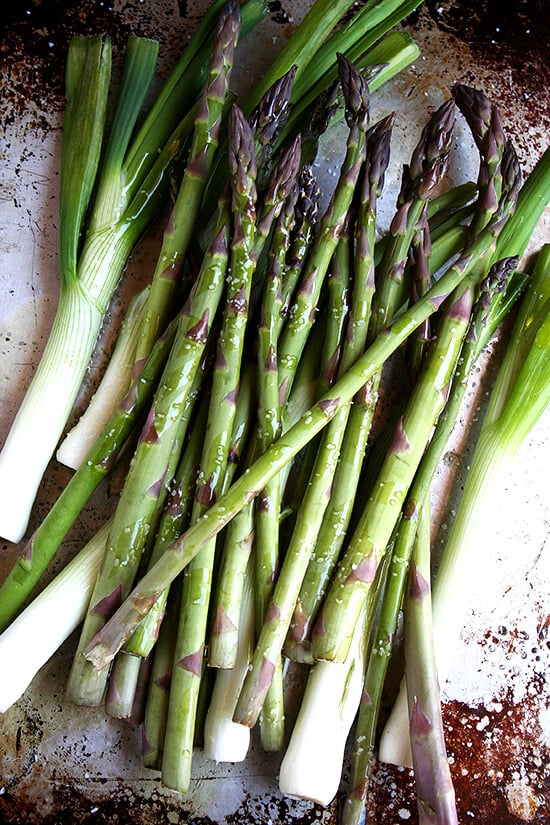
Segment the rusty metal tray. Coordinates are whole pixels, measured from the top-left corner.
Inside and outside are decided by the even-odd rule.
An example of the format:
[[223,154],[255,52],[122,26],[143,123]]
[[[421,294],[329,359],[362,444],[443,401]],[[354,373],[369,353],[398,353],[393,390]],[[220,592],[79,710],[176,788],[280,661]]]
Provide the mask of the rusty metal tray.
[[[461,822],[506,825],[549,822],[548,748],[550,741],[549,676],[550,500],[548,480],[550,417],[547,413],[518,456],[487,551],[491,566],[473,577],[462,654],[444,690],[444,715]],[[0,444],[41,354],[54,312],[57,292],[56,255],[57,191],[64,58],[70,34],[109,32],[116,47],[123,45],[130,30],[161,40],[161,73],[167,71],[206,4],[173,0],[118,0],[112,4],[86,0],[31,0],[3,10],[6,22],[1,41],[0,188]],[[339,799],[327,808],[282,797],[277,788],[278,755],[264,754],[256,743],[243,765],[216,766],[197,753],[191,790],[184,798],[161,787],[158,775],[141,767],[139,730],[91,709],[74,708],[64,699],[64,683],[76,640],[73,636],[43,668],[22,698],[0,718],[0,825],[15,823],[176,823],[336,823]],[[527,172],[550,141],[549,9],[543,0],[511,0],[506,4],[460,0],[429,0],[406,23],[422,50],[418,61],[373,99],[373,119],[395,108],[398,113],[392,167],[384,201],[393,208],[401,161],[407,158],[426,114],[442,102],[456,80],[480,87],[499,105]],[[412,772],[377,763],[374,769],[367,822],[389,825],[417,822]],[[236,83],[246,89],[309,6],[306,0],[269,2],[270,15],[241,57]],[[438,480],[441,489],[458,484],[475,437],[475,416],[491,380],[494,358],[472,382],[464,424],[447,453]],[[100,488],[65,542],[61,558],[71,557],[94,532],[114,503],[106,489]],[[152,249],[144,245],[137,251],[109,312],[115,325],[133,284],[144,278],[152,263]],[[69,472],[52,461],[32,519],[38,524]],[[318,171],[330,183],[341,143],[336,132],[325,141]],[[452,174],[457,182],[471,174],[465,129],[453,159]],[[107,349],[109,332],[105,331],[91,373],[76,407],[84,405]],[[8,568],[18,548],[6,543],[0,545],[0,578]],[[438,540],[443,538],[453,511],[448,507],[436,509]],[[550,214],[547,210],[537,233],[537,244],[550,241]]]

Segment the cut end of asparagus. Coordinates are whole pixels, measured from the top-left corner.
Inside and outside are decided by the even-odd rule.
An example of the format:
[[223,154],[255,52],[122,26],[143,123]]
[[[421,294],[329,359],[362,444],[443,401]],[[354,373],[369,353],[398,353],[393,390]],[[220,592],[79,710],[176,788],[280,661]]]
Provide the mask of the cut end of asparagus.
[[400,691],[392,709],[390,716],[380,736],[378,755],[378,761],[402,767],[412,768],[413,764],[409,731],[409,719],[406,687],[403,681],[400,687]]

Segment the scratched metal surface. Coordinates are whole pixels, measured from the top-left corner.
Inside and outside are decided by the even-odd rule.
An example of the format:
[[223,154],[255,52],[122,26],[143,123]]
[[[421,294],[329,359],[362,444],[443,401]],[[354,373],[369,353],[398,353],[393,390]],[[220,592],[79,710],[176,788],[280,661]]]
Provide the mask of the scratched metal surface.
[[[508,825],[549,822],[548,747],[550,743],[548,605],[550,570],[548,540],[550,509],[548,477],[550,422],[547,414],[522,450],[502,497],[496,526],[488,540],[489,575],[473,575],[461,656],[443,692],[448,744],[461,821]],[[63,62],[69,34],[108,31],[119,48],[130,30],[159,38],[161,45],[161,74],[167,71],[205,4],[171,0],[105,3],[85,0],[77,5],[61,0],[30,1],[7,10],[0,53],[2,98],[0,117],[0,444],[42,351],[53,314],[57,292],[56,242],[59,133],[63,102]],[[257,744],[244,764],[217,767],[197,753],[191,790],[184,798],[162,788],[156,775],[140,766],[140,731],[105,717],[101,711],[73,708],[64,698],[64,683],[75,641],[73,636],[41,671],[21,700],[0,718],[0,823],[175,823],[336,823],[338,799],[327,809],[281,797],[277,789],[278,756],[263,754]],[[391,213],[399,177],[399,161],[407,158],[425,114],[444,100],[455,80],[477,85],[498,102],[527,172],[548,144],[550,133],[549,13],[545,0],[488,0],[474,4],[467,0],[432,0],[406,22],[423,51],[420,60],[373,100],[373,118],[395,108],[398,114],[394,140],[394,158],[386,189],[385,214]],[[458,487],[474,441],[476,412],[495,369],[495,358],[472,381],[462,427],[442,462],[435,499],[436,548],[441,543],[452,517],[452,505],[437,505]],[[375,765],[367,821],[383,825],[417,821],[411,772]],[[271,2],[270,16],[241,56],[236,84],[245,90],[304,12],[308,2]],[[114,504],[106,489],[98,491],[66,541],[61,558],[69,558],[89,538]],[[154,240],[138,249],[110,310],[114,326],[128,298],[130,280],[144,278],[154,256]],[[37,524],[69,474],[53,461],[32,518]],[[328,187],[334,176],[341,140],[336,131],[325,142],[318,172]],[[461,130],[453,158],[452,175],[457,182],[472,173],[467,132]],[[84,405],[113,333],[106,331],[78,405]],[[18,548],[0,544],[0,576],[6,571]],[[550,216],[547,212],[538,230],[537,243],[550,240]]]

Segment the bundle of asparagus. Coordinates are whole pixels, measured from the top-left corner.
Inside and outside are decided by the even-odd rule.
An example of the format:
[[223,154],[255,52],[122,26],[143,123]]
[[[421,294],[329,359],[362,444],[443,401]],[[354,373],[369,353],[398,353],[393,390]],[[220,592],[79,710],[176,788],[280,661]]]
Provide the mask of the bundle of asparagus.
[[[540,275],[528,286],[516,267],[548,198],[548,152],[523,186],[514,148],[506,137],[497,108],[480,92],[461,85],[428,119],[403,174],[394,217],[386,235],[378,239],[377,207],[389,161],[393,112],[371,125],[369,95],[379,73],[359,70],[360,57],[409,6],[395,3],[366,4],[355,16],[375,29],[376,37],[353,21],[333,35],[334,54],[319,47],[350,4],[318,1],[257,90],[243,107],[230,100],[229,79],[240,22],[239,5],[231,1],[221,12],[181,184],[145,306],[129,371],[103,430],[0,589],[0,657],[7,657],[34,619],[43,623],[49,588],[21,614],[22,607],[91,494],[113,466],[124,444],[133,454],[113,518],[55,583],[56,600],[80,569],[79,595],[59,642],[84,619],[67,693],[76,704],[105,705],[107,712],[143,725],[143,763],[160,772],[161,783],[184,794],[191,786],[193,749],[201,744],[214,760],[244,760],[249,746],[249,730],[259,721],[265,750],[286,750],[280,773],[281,791],[328,805],[339,789],[346,741],[357,717],[351,780],[343,815],[344,822],[362,822],[373,758],[381,696],[400,609],[404,608],[411,739],[421,821],[456,822],[456,808],[444,745],[432,650],[430,604],[429,495],[431,480],[458,415],[466,380],[486,343],[526,288],[519,323],[528,329],[521,380],[534,400],[522,439],[549,402],[547,279]],[[319,193],[309,160],[322,132],[341,113],[348,133],[338,179],[324,214],[317,218]],[[444,192],[457,106],[470,127],[481,156],[476,184]],[[309,673],[295,728],[285,732],[285,670],[292,659]],[[408,376],[394,410],[373,430],[388,369],[404,360]],[[330,94],[307,98],[316,78]],[[19,681],[0,704],[7,708],[22,687]],[[490,418],[505,417],[501,406],[519,397],[510,392]],[[193,226],[202,225],[200,242],[193,244]],[[313,72],[305,89],[304,66]],[[228,134],[218,141],[222,122]]]

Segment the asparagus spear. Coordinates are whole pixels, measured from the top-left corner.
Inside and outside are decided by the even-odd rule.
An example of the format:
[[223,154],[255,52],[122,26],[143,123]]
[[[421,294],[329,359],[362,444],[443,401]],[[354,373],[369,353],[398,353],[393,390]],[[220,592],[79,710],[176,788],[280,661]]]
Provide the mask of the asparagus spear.
[[[289,656],[309,659],[308,642],[311,626],[338,555],[350,518],[354,492],[363,458],[369,427],[365,417],[353,414],[348,404],[329,425],[327,439],[340,428],[350,427],[344,438],[329,502],[319,533],[315,549],[306,572],[291,624],[286,649]],[[354,277],[349,321],[339,372],[343,374],[351,367],[365,349],[374,287],[374,249],[377,200],[382,190],[389,157],[391,130],[394,117],[390,115],[370,128],[367,133],[365,158],[356,226],[356,247]]]
[[224,104],[228,91],[235,49],[241,28],[241,17],[238,0],[229,0],[220,13],[214,33],[214,45],[208,67],[206,80],[196,118],[187,162],[174,206],[167,226],[163,235],[162,243],[153,274],[150,289],[144,311],[140,337],[136,350],[136,360],[146,357],[154,341],[165,325],[188,248],[193,236],[199,212],[199,207],[211,166],[218,144]]
[[[229,128],[230,164],[232,176],[232,207],[234,223],[230,268],[222,327],[218,343],[206,430],[191,521],[196,522],[212,502],[220,496],[227,462],[229,441],[235,409],[252,277],[255,265],[253,251],[256,227],[256,168],[253,134],[240,110],[235,106],[231,112]],[[209,599],[213,571],[215,539],[203,547],[184,573],[179,624],[175,648],[162,769],[162,782],[166,786],[184,793],[189,786],[196,711],[202,667]]]
[[[241,518],[235,518],[228,526],[218,564],[216,591],[212,613],[213,618],[209,638],[209,667],[228,669],[233,668],[240,635],[240,616],[244,581],[251,554],[253,534],[252,511],[247,507],[239,516],[246,512],[250,517],[245,524]],[[224,480],[224,490],[229,486],[242,459],[241,451],[247,442],[247,437],[253,423],[253,413],[256,409],[256,399],[253,390],[256,378],[255,364],[248,364],[240,382],[236,419],[239,418],[240,407],[244,428],[239,427],[243,436],[236,445],[237,426],[235,429],[233,442],[229,452],[231,458]]]
[[126,719],[131,716],[142,663],[142,659],[122,650],[116,656],[109,676],[105,698],[105,710],[108,715],[114,718]]
[[282,398],[288,397],[300,356],[313,322],[313,312],[318,302],[322,285],[331,259],[346,221],[363,158],[365,135],[369,116],[368,87],[366,82],[344,56],[338,55],[340,70],[340,79],[346,103],[346,116],[350,132],[348,138],[346,156],[343,161],[339,180],[329,205],[320,223],[319,231],[309,255],[302,278],[302,283],[291,314],[283,331],[279,348],[279,390]]
[[[429,261],[431,254],[431,237],[426,208],[418,224],[417,232],[411,246],[410,254],[412,261],[412,273],[410,289],[412,303],[417,300],[419,295],[425,294],[431,283],[431,277]],[[419,327],[407,343],[407,367],[409,374],[409,383],[412,388],[420,371],[427,344],[431,336],[430,321],[429,319]]]
[[178,577],[171,587],[171,597],[167,600],[166,615],[159,629],[159,636],[153,651],[153,662],[143,721],[141,743],[143,762],[146,767],[159,771],[161,770],[170,686],[171,681],[178,620],[181,577]]
[[218,762],[235,762],[244,760],[249,749],[251,737],[249,729],[232,721],[234,708],[249,661],[254,642],[254,609],[252,589],[252,576],[249,570],[245,575],[245,582],[241,604],[242,617],[238,623],[241,629],[237,641],[237,654],[232,668],[218,670],[215,677],[215,682],[204,726],[204,751],[206,756]]
[[331,439],[328,443],[324,441],[318,454],[292,536],[274,586],[248,672],[244,681],[235,710],[234,720],[251,728],[255,725],[281,659],[282,648],[290,623],[298,594],[325,509],[339,454],[341,439]]
[[257,188],[260,193],[264,191],[271,175],[276,141],[288,118],[291,110],[290,101],[297,66],[291,66],[280,78],[276,79],[272,85],[265,93],[249,117],[249,123],[255,134],[255,147],[257,171]]
[[[80,654],[82,646],[95,624],[103,622],[102,610],[109,611],[109,600],[111,593],[107,591],[107,598],[99,596],[99,607],[94,610],[100,589],[115,585],[115,603],[126,578],[126,586],[131,583],[149,555],[160,515],[164,506],[182,447],[183,441],[197,399],[200,383],[196,378],[200,373],[200,368],[182,405],[177,423],[168,432],[171,437],[171,447],[160,480],[145,492],[141,510],[144,514],[144,522],[136,521],[133,530],[125,530],[122,541],[113,547],[112,539],[120,535],[120,522],[117,526],[117,509],[114,516],[103,565],[97,578],[89,607],[68,679],[67,694],[74,703],[85,705],[96,705],[101,702],[108,677],[108,670],[97,674]],[[118,570],[121,550],[127,554],[122,560],[122,571]],[[138,445],[137,451],[143,438],[143,430]]]
[[[277,349],[282,299],[282,285],[281,280],[295,214],[294,209],[297,192],[296,186],[293,191],[294,197],[288,199],[286,206],[281,213],[273,234],[271,261],[265,282],[258,332],[258,372],[259,384],[257,426],[259,449],[264,452],[280,433],[282,424],[278,385]],[[276,477],[269,482],[256,500],[254,557],[255,563],[255,613],[258,632],[265,613],[278,567],[279,540],[280,480]],[[284,713],[282,683],[282,664],[280,659],[277,665],[277,674],[270,688],[260,720],[260,735],[263,748],[267,751],[276,751],[282,748],[284,740]]]
[[[155,541],[149,561],[149,566],[155,563],[165,550],[189,526],[206,424],[208,396],[204,396],[171,486],[169,497],[160,521]],[[239,464],[241,451],[249,430],[252,387],[249,377],[246,373],[240,385],[232,437],[228,451],[228,468],[225,474],[224,486],[227,486]],[[148,613],[125,645],[125,649],[142,657],[148,656],[157,639],[169,593],[167,588]]]
[[462,84],[456,84],[453,90],[453,95],[469,126],[482,159],[479,170],[477,185],[478,193],[475,210],[470,226],[470,232],[474,234],[479,231],[490,221],[499,201],[502,178],[499,172],[506,140],[499,110],[483,93]]
[[304,166],[300,172],[298,180],[298,194],[295,211],[296,219],[291,238],[289,252],[285,260],[284,279],[281,285],[282,289],[280,315],[278,327],[278,335],[280,335],[283,324],[288,317],[296,288],[308,255],[315,230],[318,214],[318,206],[320,193],[317,183],[309,166]]
[[404,629],[407,687],[409,702],[410,730],[416,792],[418,802],[419,822],[423,825],[458,825],[455,795],[447,757],[441,712],[439,685],[433,647],[431,605],[431,554],[429,504],[427,500],[418,524],[412,555],[409,582],[404,609]]

